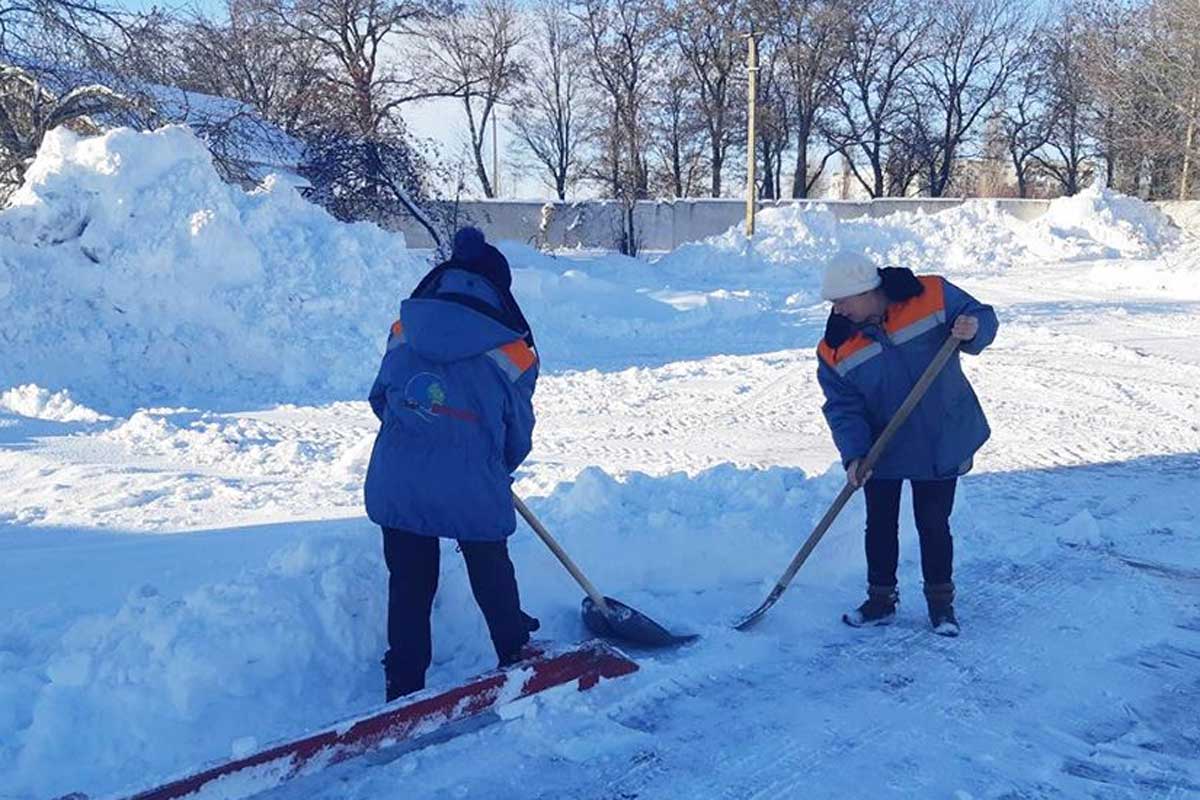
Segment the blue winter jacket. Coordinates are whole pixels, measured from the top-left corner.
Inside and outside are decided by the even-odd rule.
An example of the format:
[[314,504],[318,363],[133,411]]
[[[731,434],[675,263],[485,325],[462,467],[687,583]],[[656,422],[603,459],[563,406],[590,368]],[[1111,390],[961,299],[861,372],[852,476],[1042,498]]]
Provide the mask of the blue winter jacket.
[[464,271],[453,270],[443,279],[441,289],[460,301],[433,296],[403,301],[399,320],[393,324],[387,351],[369,398],[373,410],[382,423],[373,448],[365,484],[367,516],[378,525],[426,535],[465,540],[500,540],[514,533],[516,522],[510,491],[512,473],[530,452],[534,418],[532,399],[538,373],[536,352],[523,339],[525,332],[513,330],[470,305],[500,306],[495,292],[485,280]]
[[[979,318],[977,336],[959,346],[961,351],[976,356],[994,340],[998,325],[994,310],[939,276],[920,276],[921,294],[888,305],[882,325],[865,324],[834,348],[825,337],[818,347],[818,380],[826,398],[823,411],[845,466],[866,455],[948,336],[954,320],[963,313]],[[873,477],[891,479],[945,479],[967,473],[975,453],[990,436],[990,429],[978,400],[961,369],[959,354],[955,352],[874,467]]]

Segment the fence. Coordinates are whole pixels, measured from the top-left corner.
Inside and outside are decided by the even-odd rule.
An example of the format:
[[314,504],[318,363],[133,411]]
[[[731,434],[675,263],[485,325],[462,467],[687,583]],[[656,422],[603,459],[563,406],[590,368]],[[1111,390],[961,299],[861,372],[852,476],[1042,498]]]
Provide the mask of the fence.
[[[481,228],[490,240],[512,240],[551,248],[616,249],[622,228],[623,207],[614,201],[592,200],[571,203],[505,200],[472,200],[459,203],[458,218]],[[687,199],[670,201],[639,201],[634,209],[634,225],[639,241],[639,249],[663,251],[725,232],[744,221],[745,202],[732,199]],[[962,198],[883,198],[872,200],[795,200],[761,201],[760,209],[786,205],[823,206],[840,219],[880,217],[900,211],[934,213],[967,202]],[[987,202],[1023,221],[1031,221],[1044,214],[1050,200],[998,198],[971,202]],[[1200,235],[1200,201],[1155,203],[1178,224]],[[411,247],[426,248],[433,246],[427,231],[407,216],[396,216],[388,227],[403,232]]]

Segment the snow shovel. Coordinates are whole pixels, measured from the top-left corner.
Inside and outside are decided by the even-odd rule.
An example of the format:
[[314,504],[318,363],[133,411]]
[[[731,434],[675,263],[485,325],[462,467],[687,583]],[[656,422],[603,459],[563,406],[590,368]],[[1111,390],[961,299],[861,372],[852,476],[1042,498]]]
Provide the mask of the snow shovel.
[[597,636],[614,638],[645,646],[658,647],[678,645],[697,639],[699,634],[675,635],[642,613],[615,599],[602,595],[549,533],[515,491],[512,495],[514,505],[518,512],[558,559],[585,592],[586,596],[582,602],[582,614],[585,625]]
[[[904,423],[946,363],[961,343],[951,335],[944,343],[861,463],[859,469],[860,474],[867,474],[873,468],[900,427]],[[754,626],[780,598],[798,571],[856,490],[849,480],[793,559],[764,602],[757,608],[734,625],[735,630],[745,631]]]

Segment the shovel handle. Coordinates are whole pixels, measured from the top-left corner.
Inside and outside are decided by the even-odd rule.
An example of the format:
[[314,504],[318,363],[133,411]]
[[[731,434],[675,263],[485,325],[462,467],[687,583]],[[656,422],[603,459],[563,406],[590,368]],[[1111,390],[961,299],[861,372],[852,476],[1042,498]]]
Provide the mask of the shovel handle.
[[[865,474],[873,468],[901,426],[909,416],[960,344],[959,340],[951,336],[946,341],[910,391],[904,402],[891,419],[872,447],[860,466],[860,474]],[[777,598],[786,588],[857,488],[848,481],[827,511],[777,583],[772,595]]]
[[571,575],[583,589],[600,611],[607,617],[612,614],[603,596],[582,572],[565,551],[545,528],[520,497],[513,492],[512,497],[515,508],[522,517],[558,559]]
[[861,466],[863,472],[872,469],[894,437],[901,425],[905,422],[949,359],[958,350],[961,341],[952,336],[947,339],[912,389],[901,406],[896,412],[872,447]]

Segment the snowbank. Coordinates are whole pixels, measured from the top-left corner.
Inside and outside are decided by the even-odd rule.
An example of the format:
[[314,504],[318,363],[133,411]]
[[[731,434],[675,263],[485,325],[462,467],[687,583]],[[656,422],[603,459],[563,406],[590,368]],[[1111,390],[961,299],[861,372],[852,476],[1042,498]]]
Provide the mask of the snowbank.
[[1093,184],[1072,197],[1058,198],[1051,203],[1046,213],[1032,224],[1034,229],[1056,243],[1060,260],[1084,259],[1151,258],[1179,241],[1180,233],[1167,216],[1155,207],[1136,198],[1126,196]]
[[386,594],[378,589],[387,584],[374,548],[376,538],[326,536],[309,539],[278,552],[265,569],[181,594],[147,574],[115,613],[86,616],[71,624],[39,670],[9,675],[0,661],[0,685],[22,688],[22,694],[4,698],[4,704],[30,724],[19,735],[15,764],[0,768],[16,780],[16,790],[47,797],[79,789],[102,794],[137,785],[208,760],[227,758],[246,736],[277,737],[302,729],[347,708],[363,690],[364,666],[374,663],[381,653]]
[[373,377],[400,288],[413,285],[426,266],[405,249],[403,238],[366,224],[345,225],[303,200],[288,182],[275,178],[250,194],[221,182],[204,147],[185,127],[166,127],[150,134],[121,130],[84,140],[62,129],[48,135],[21,188],[0,216],[0,313],[6,321],[0,343],[0,387],[30,382],[53,388],[69,387],[82,402],[113,411],[161,402],[218,407],[257,405],[274,401],[362,395]]
[[1002,274],[1005,270],[1047,262],[1155,257],[1179,241],[1179,232],[1165,215],[1147,203],[1106,190],[1092,188],[1073,197],[1054,200],[1045,215],[1032,223],[1024,223],[1002,210],[994,200],[971,200],[937,213],[900,212],[881,217],[840,220],[825,207],[784,206],[766,209],[758,213],[755,236],[747,243],[739,225],[718,236],[677,248],[656,263],[671,281],[692,285],[738,285],[766,289],[791,288],[793,304],[818,301],[821,269],[832,254],[842,248],[861,250],[881,266],[901,266],[958,277]]
[[[45,797],[83,789],[94,795],[126,789],[204,761],[230,756],[252,734],[262,743],[375,705],[380,692],[386,592],[377,531],[364,522],[347,521],[339,532],[311,534],[281,548],[261,566],[184,592],[152,574],[141,576],[114,610],[82,615],[49,605],[7,633],[29,657],[7,659],[0,645],[0,728],[13,752],[0,751],[0,773],[11,774],[16,792]],[[689,478],[681,473],[658,478],[635,473],[621,482],[594,468],[531,505],[601,589],[682,630],[725,631],[732,610],[756,605],[840,486],[840,469],[813,479],[796,469],[741,470],[725,465]],[[435,606],[435,659],[430,682],[449,684],[494,665],[484,622],[474,603],[462,560],[443,544],[442,578]],[[525,608],[543,620],[542,636],[561,642],[585,638],[578,611],[581,592],[541,543],[524,526],[511,541]],[[840,520],[801,580],[859,572],[861,509],[851,509]],[[238,535],[227,533],[207,544],[212,560],[242,546]],[[135,542],[125,550],[136,561]]]
[[[388,327],[401,301],[429,265],[406,247],[402,236],[365,224],[345,225],[302,199],[288,182],[275,176],[250,194],[221,182],[203,145],[184,127],[166,127],[150,134],[119,129],[101,137],[80,138],[63,129],[49,134],[10,207],[0,212],[0,310],[7,322],[0,340],[0,388],[29,383],[71,391],[83,403],[119,414],[155,404],[223,409],[362,398],[373,379]],[[596,356],[642,354],[647,339],[692,340],[701,353],[713,346],[711,324],[758,313],[759,300],[718,291],[695,294],[673,304],[643,291],[661,286],[661,278],[647,262],[612,255],[582,273],[573,262],[514,243],[502,243],[514,269],[515,289],[537,334],[544,360],[552,367],[592,365]],[[745,331],[726,331],[728,340],[744,338]]]

